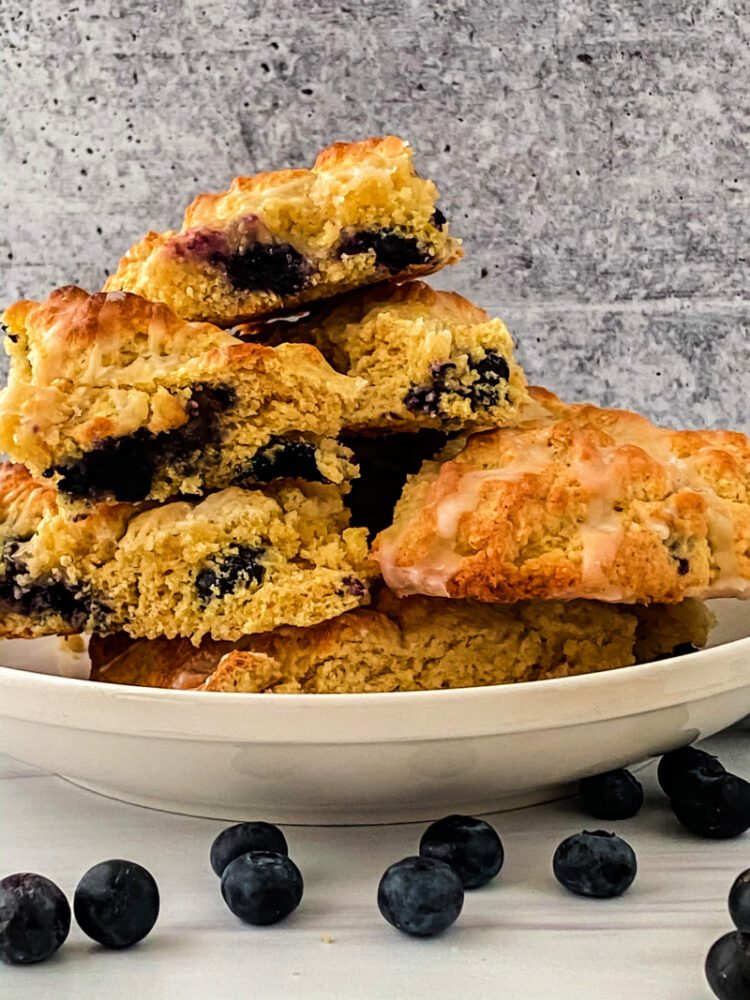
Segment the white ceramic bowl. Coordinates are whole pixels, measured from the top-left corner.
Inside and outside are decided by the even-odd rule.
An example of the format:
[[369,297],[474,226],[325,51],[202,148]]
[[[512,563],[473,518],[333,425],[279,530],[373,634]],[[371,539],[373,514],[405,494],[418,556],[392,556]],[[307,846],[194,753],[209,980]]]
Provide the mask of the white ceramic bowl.
[[[285,823],[368,823],[427,820],[449,812],[482,813],[541,801],[565,794],[580,777],[633,763],[716,732],[750,713],[750,603],[715,601],[719,624],[712,636],[712,648],[663,661],[586,676],[483,688],[384,694],[306,695],[227,694],[153,689],[97,683],[0,667],[0,749],[22,760],[56,772],[89,789],[135,803],[178,812],[231,819],[256,818]],[[11,663],[11,645],[0,644],[0,663]]]

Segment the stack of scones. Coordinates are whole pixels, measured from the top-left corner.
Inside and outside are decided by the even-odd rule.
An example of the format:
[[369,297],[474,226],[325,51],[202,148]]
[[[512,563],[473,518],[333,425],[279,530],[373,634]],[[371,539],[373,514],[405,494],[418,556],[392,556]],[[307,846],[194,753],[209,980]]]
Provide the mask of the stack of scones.
[[408,145],[394,136],[330,146],[309,170],[285,170],[235,179],[226,192],[197,197],[178,231],[151,233],[128,251],[101,293],[66,285],[41,302],[17,301],[2,314],[11,373],[0,397],[0,447],[12,460],[0,466],[0,636],[18,638],[89,633],[93,679],[118,683],[247,692],[373,692],[487,685],[587,673],[690,652],[705,644],[714,618],[702,601],[712,597],[750,598],[750,441],[739,432],[662,430],[634,413],[564,403],[546,390],[528,387],[504,324],[458,294],[435,290],[420,279],[462,258],[431,182],[416,174]]

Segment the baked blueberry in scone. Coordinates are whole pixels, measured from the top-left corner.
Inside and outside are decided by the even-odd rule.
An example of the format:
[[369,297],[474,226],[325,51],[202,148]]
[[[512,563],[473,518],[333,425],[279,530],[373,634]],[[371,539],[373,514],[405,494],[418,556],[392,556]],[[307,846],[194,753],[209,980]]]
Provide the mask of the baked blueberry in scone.
[[375,595],[372,609],[358,609],[308,628],[281,626],[272,632],[244,637],[234,646],[205,639],[197,650],[184,640],[137,641],[126,647],[112,639],[93,640],[90,647],[95,680],[162,687],[200,688],[211,691],[332,693],[415,690],[490,685],[568,676],[620,667],[671,653],[675,640],[703,646],[715,619],[700,601],[653,606],[653,614],[641,621],[639,607],[590,601],[523,601],[508,605],[415,596],[399,600],[385,589]]
[[219,640],[232,640],[282,624],[309,625],[367,603],[375,567],[368,559],[365,529],[348,528],[348,516],[337,487],[281,480],[260,491],[230,487],[199,501],[177,501],[161,505],[100,505],[87,514],[68,519],[59,512],[55,488],[32,478],[21,465],[0,464],[0,636],[33,636],[89,630],[102,633],[124,631],[135,637],[184,636],[198,643],[205,634]]
[[58,485],[62,502],[82,510],[96,503],[163,499],[178,493],[194,495],[236,484],[245,486],[286,477],[341,483],[355,474],[350,453],[334,439],[344,420],[344,407],[361,388],[355,380],[337,374],[314,347],[298,343],[274,347],[245,343],[213,325],[183,322],[164,305],[122,292],[89,294],[73,286],[55,290],[44,303],[21,301],[5,310],[6,348],[11,360],[8,384],[0,395],[0,450]]
[[348,429],[365,433],[421,430],[425,428],[447,431],[499,426],[518,420],[519,408],[529,401],[523,372],[514,359],[512,339],[503,323],[458,294],[435,290],[420,280],[399,285],[388,282],[312,308],[309,316],[294,323],[288,320],[240,325],[235,332],[244,339],[277,344],[290,341],[315,345],[338,372],[364,380],[364,388],[348,406],[345,421]]
[[419,177],[412,164],[412,150],[400,138],[391,136],[350,143],[338,142],[321,152],[311,170],[284,170],[237,178],[225,193],[199,195],[186,211],[180,231],[152,232],[127,252],[104,288],[122,289],[164,302],[186,320],[209,320],[224,326],[300,305],[390,278],[405,278],[432,273],[461,258],[460,242],[450,235],[445,218],[435,205],[438,194],[433,182]]
[[676,602],[688,597],[750,597],[750,442],[744,434],[727,431],[674,431],[658,428],[638,414],[586,405],[566,406],[550,393],[536,389],[528,420],[516,426],[475,434],[441,461],[429,461],[408,481],[390,526],[377,537],[372,550],[387,584],[400,595],[420,593],[446,597],[472,597],[487,601],[513,601],[523,598],[561,599],[586,598],[614,602]]

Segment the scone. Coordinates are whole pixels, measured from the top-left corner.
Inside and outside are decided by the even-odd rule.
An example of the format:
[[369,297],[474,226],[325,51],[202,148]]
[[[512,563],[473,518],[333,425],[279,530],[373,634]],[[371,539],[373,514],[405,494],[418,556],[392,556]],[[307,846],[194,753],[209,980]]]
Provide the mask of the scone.
[[315,345],[338,372],[362,379],[365,387],[347,407],[345,421],[349,431],[366,433],[419,430],[425,428],[449,431],[501,426],[518,420],[519,408],[528,402],[525,378],[514,358],[512,338],[500,319],[490,319],[487,313],[458,294],[435,290],[420,280],[399,285],[388,283],[348,295],[313,309],[309,317],[297,322],[284,321],[240,325],[237,335],[276,344],[291,340]]
[[633,664],[648,651],[650,659],[672,654],[676,645],[703,646],[714,618],[702,602],[688,600],[679,605],[653,607],[654,615],[641,621],[636,607],[588,601],[527,601],[506,605],[422,597],[396,599],[386,591],[377,598],[374,609],[355,610],[310,628],[281,627],[270,633],[246,637],[233,649],[205,640],[198,651],[179,640],[135,643],[124,648],[107,639],[91,641],[92,679],[110,682],[221,691],[291,693],[331,693],[400,691],[492,685],[588,673]]
[[336,373],[314,347],[299,343],[273,347],[244,343],[214,325],[183,322],[164,305],[122,292],[89,294],[72,286],[55,290],[43,304],[23,300],[8,308],[3,315],[11,364],[8,384],[0,395],[0,451],[57,483],[63,501],[80,508],[101,502],[165,499],[177,493],[199,495],[208,490],[290,477],[341,483],[356,473],[348,452],[334,439],[344,420],[344,409],[360,390],[357,381]]
[[674,431],[658,428],[637,414],[582,405],[567,406],[545,390],[533,390],[537,415],[519,426],[471,435],[458,453],[455,444],[443,461],[427,462],[407,484],[394,513],[394,523],[377,537],[373,551],[387,583],[396,593],[475,598],[485,601],[513,601],[523,598],[561,599],[586,598],[614,602],[677,602],[686,597],[750,597],[750,443],[745,435],[728,431]]
[[419,176],[412,165],[412,151],[401,139],[392,136],[351,143],[336,143],[320,153],[312,170],[286,170],[236,178],[226,193],[199,195],[188,208],[179,232],[151,233],[128,251],[104,287],[129,291],[165,303],[186,320],[209,320],[223,326],[290,308],[392,277],[401,279],[431,273],[461,258],[460,242],[449,234],[446,220],[435,204],[438,196],[434,183]]
[[88,630],[98,632],[124,631],[133,636],[186,636],[197,644],[204,635],[230,640],[282,624],[309,625],[369,602],[368,581],[373,575],[364,530],[350,527],[339,490],[332,486],[282,480],[261,491],[230,487],[198,502],[178,501],[158,506],[125,504],[101,505],[87,515],[67,519],[59,511],[54,488],[31,477],[22,466],[0,465],[0,636],[32,636]]

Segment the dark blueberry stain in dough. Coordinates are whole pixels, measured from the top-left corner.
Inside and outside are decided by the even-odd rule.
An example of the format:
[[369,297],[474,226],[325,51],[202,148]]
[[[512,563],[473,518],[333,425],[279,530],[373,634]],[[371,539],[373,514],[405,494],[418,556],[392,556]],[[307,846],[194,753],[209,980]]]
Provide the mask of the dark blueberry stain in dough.
[[470,384],[463,384],[455,375],[455,364],[451,362],[435,362],[431,367],[431,382],[411,386],[404,397],[404,404],[410,412],[439,417],[442,411],[442,400],[447,395],[469,399],[472,409],[487,408],[498,404],[510,374],[509,366],[505,358],[496,352],[488,351],[482,359],[469,359],[468,368],[478,377]]
[[346,575],[342,580],[344,591],[356,597],[364,597],[367,593],[367,586],[362,580],[352,575]]
[[256,453],[249,464],[237,477],[237,481],[268,482],[276,478],[299,478],[311,482],[320,482],[325,481],[317,465],[316,447],[310,442],[286,440],[282,438],[273,438],[270,442]]
[[235,287],[243,291],[269,291],[280,296],[289,296],[300,292],[308,282],[310,267],[304,256],[290,244],[280,243],[252,243],[242,250],[229,256],[225,264],[228,277]]
[[90,600],[83,590],[53,579],[35,580],[19,583],[24,568],[16,563],[16,555],[19,545],[27,539],[8,539],[3,543],[2,556],[3,568],[0,572],[0,600],[9,610],[33,619],[49,614],[58,614],[67,626],[79,630],[85,628],[91,612]]
[[423,251],[414,237],[406,236],[391,230],[383,229],[374,231],[361,230],[352,232],[343,237],[338,250],[340,256],[361,254],[370,251],[374,252],[377,264],[385,268],[393,274],[427,262],[433,258]]
[[75,461],[55,466],[44,474],[49,476],[56,472],[62,476],[58,484],[59,491],[71,497],[93,499],[111,497],[120,502],[139,502],[148,496],[160,465],[168,462],[180,473],[190,473],[201,463],[206,447],[217,442],[219,435],[217,415],[233,407],[236,398],[233,390],[226,386],[199,385],[195,386],[187,408],[189,419],[182,427],[157,434],[141,429],[130,435],[107,440]]
[[233,550],[213,560],[198,572],[195,582],[195,588],[204,606],[214,599],[226,596],[239,588],[261,583],[265,574],[265,568],[259,560],[266,550],[260,546],[236,546]]

